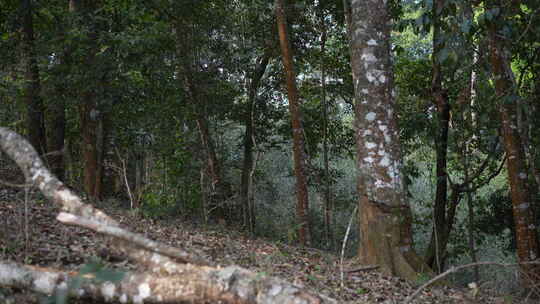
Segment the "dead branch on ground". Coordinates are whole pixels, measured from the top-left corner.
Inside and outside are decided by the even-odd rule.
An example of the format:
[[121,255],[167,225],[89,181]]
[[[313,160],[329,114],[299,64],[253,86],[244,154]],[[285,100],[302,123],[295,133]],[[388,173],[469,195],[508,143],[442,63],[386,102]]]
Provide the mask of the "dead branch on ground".
[[[121,227],[118,222],[100,210],[82,202],[80,198],[49,172],[33,147],[21,136],[6,128],[0,128],[0,148],[15,161],[25,175],[26,183],[36,186],[48,200],[59,206],[61,210],[56,219],[63,223],[84,227],[99,232],[110,246],[118,250],[139,266],[139,272],[127,272],[119,282],[84,280],[74,285],[73,281],[81,277],[76,273],[70,273],[55,269],[42,268],[5,261],[0,261],[0,286],[8,286],[26,289],[45,294],[63,292],[77,298],[88,298],[107,302],[136,303],[168,303],[175,302],[206,303],[210,302],[233,303],[337,303],[333,299],[311,292],[280,279],[256,273],[234,266],[222,268],[212,266],[200,252],[182,250],[148,239],[142,235],[131,232]],[[77,286],[72,289],[67,286]]]

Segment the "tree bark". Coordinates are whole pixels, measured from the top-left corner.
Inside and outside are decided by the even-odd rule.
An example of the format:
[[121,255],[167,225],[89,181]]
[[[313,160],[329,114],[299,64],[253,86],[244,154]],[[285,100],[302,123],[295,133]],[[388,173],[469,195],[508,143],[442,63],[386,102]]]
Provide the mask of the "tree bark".
[[[98,83],[101,84],[94,72],[89,74],[94,79],[88,79],[88,86],[83,89],[81,96],[81,103],[79,106],[79,112],[81,124],[81,132],[83,141],[82,150],[84,162],[83,177],[84,175],[84,189],[91,200],[100,200],[102,195],[102,163],[105,132],[103,122],[105,113],[102,110],[98,101],[97,91]],[[97,25],[92,15],[97,8],[99,2],[94,3],[85,1],[70,1],[70,8],[76,13],[82,16],[82,22],[91,28],[88,38],[89,48],[84,62],[88,67],[95,68],[97,63],[96,57],[98,45]]]
[[[507,171],[514,216],[518,262],[523,263],[531,262],[538,259],[540,253],[533,211],[532,199],[528,183],[528,176],[525,161],[525,157],[517,123],[517,108],[520,97],[516,89],[514,76],[510,66],[509,51],[504,43],[505,39],[499,37],[499,24],[508,16],[505,10],[505,6],[497,2],[496,6],[502,11],[489,27],[490,53],[490,59],[499,109],[504,149],[507,155]],[[532,288],[540,282],[540,266],[532,264],[521,264],[522,278],[524,286]]]
[[50,116],[48,120],[49,121],[48,150],[52,153],[48,157],[49,166],[53,174],[63,181],[65,172],[64,155],[65,128],[66,126],[64,92],[63,88],[57,88],[56,91],[61,94],[58,99],[49,104],[48,111]]
[[407,201],[402,169],[402,159],[395,114],[395,102],[393,96],[393,74],[390,57],[390,24],[389,8],[387,2],[375,0],[352,0],[351,44],[353,80],[355,87],[355,100],[358,186],[359,202],[359,216],[360,242],[358,254],[364,264],[379,265],[384,272],[412,280],[418,277],[419,272],[431,273],[429,269],[414,251],[411,227],[411,210]]
[[30,0],[21,1],[23,18],[22,27],[23,39],[22,48],[25,64],[25,83],[23,97],[25,101],[27,110],[26,123],[29,141],[34,145],[41,155],[47,152],[43,101],[41,97],[41,84],[40,80],[39,69],[36,58],[32,1]]
[[294,68],[293,57],[288,35],[284,0],[276,0],[276,16],[283,62],[286,75],[287,89],[293,136],[293,148],[294,168],[296,179],[296,195],[297,199],[296,210],[298,224],[298,236],[300,244],[305,246],[309,246],[311,242],[311,236],[309,218],[309,204],[306,172],[306,161],[307,155],[305,154],[304,141],[304,134],[300,109],[301,103],[296,85],[296,76]]

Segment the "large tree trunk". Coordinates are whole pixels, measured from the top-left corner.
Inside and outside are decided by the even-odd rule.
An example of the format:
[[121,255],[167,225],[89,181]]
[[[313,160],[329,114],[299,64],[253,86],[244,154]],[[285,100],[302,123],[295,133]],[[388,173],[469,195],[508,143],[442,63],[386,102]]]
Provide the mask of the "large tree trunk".
[[95,190],[101,187],[97,186],[98,176],[98,151],[97,147],[99,120],[100,113],[97,106],[96,98],[93,92],[86,92],[83,96],[83,102],[80,106],[81,131],[83,142],[83,154],[84,168],[83,172],[84,178],[84,188],[87,195],[94,200],[99,200],[99,195]]
[[[85,191],[91,200],[97,200],[101,199],[102,181],[101,177],[104,133],[103,125],[104,113],[99,105],[97,93],[97,86],[102,84],[95,73],[89,73],[93,78],[88,80],[88,85],[82,90],[81,101],[79,108],[81,134],[83,141],[82,150],[84,166],[83,172],[84,180],[84,187]],[[96,57],[98,45],[97,25],[93,14],[99,4],[85,1],[70,1],[70,8],[76,13],[82,16],[81,22],[93,28],[88,35],[88,52],[84,61],[84,64],[91,68],[95,68],[97,61]]]
[[22,4],[23,23],[22,21],[23,42],[22,47],[26,70],[25,75],[24,100],[27,108],[26,123],[29,141],[37,150],[40,154],[45,154],[47,150],[46,141],[44,117],[44,108],[43,101],[40,95],[41,91],[41,86],[39,73],[39,69],[36,58],[34,33],[32,0],[24,0],[20,3]]
[[353,80],[355,87],[355,102],[359,207],[359,225],[361,240],[358,253],[362,263],[379,265],[386,273],[413,280],[418,277],[418,272],[430,272],[428,268],[417,255],[412,247],[411,212],[407,201],[402,169],[402,159],[394,109],[395,103],[392,93],[393,89],[393,74],[390,57],[390,22],[389,9],[386,2],[375,0],[353,0],[352,4],[351,43]]
[[249,231],[253,233],[255,229],[255,212],[253,204],[249,203],[251,202],[250,196],[252,185],[251,177],[254,164],[253,152],[254,140],[254,122],[253,118],[255,110],[255,105],[257,93],[262,78],[266,70],[270,57],[270,51],[268,48],[259,60],[251,78],[248,90],[248,99],[245,114],[245,118],[244,151],[243,166],[242,166],[240,195],[244,218],[244,224],[247,225]]
[[[105,112],[98,99],[98,86],[106,85],[103,79],[103,75],[98,76],[94,74],[91,79],[88,79],[88,85],[81,91],[81,102],[79,106],[79,112],[81,123],[81,132],[83,141],[82,150],[84,165],[83,173],[84,179],[84,188],[91,200],[100,200],[102,195],[102,184],[103,160],[105,141],[106,127],[104,123],[105,117]],[[91,68],[96,68],[96,64],[98,47],[98,31],[100,25],[93,14],[98,8],[100,2],[76,1],[70,1],[70,8],[76,13],[82,16],[81,22],[85,25],[91,28],[88,39],[88,52],[83,62]],[[97,74],[97,68],[93,71]]]
[[[536,261],[540,254],[537,234],[533,211],[532,198],[529,190],[527,169],[525,163],[525,157],[517,123],[517,106],[520,98],[517,94],[514,77],[510,64],[508,47],[504,44],[505,39],[499,38],[499,24],[504,21],[505,14],[503,5],[497,5],[501,12],[495,23],[491,24],[489,29],[490,49],[490,58],[499,108],[504,148],[507,155],[507,170],[514,216],[518,261],[522,263],[527,263]],[[540,267],[533,264],[522,264],[522,279],[525,286],[533,288],[540,282]]]
[[296,84],[296,77],[294,68],[292,52],[287,31],[287,25],[284,0],[276,0],[276,16],[283,62],[285,70],[287,86],[289,109],[291,118],[293,137],[293,151],[296,182],[296,192],[297,202],[296,207],[297,219],[299,223],[298,236],[300,244],[307,246],[311,244],[311,237],[309,221],[309,206],[306,171],[306,157],[304,146],[304,134],[301,117],[300,100]]
[[448,184],[447,179],[447,161],[448,139],[450,112],[450,106],[447,95],[442,86],[442,66],[439,59],[439,53],[444,48],[444,44],[441,38],[441,13],[444,6],[444,0],[435,0],[432,11],[434,16],[433,37],[432,72],[432,94],[433,102],[437,109],[437,121],[438,125],[437,134],[435,141],[436,147],[436,191],[434,209],[434,225],[429,246],[426,255],[426,263],[434,270],[438,272],[442,272],[444,267],[442,263],[446,249],[446,245],[441,242],[449,232],[445,231],[447,225],[446,221],[447,197]]

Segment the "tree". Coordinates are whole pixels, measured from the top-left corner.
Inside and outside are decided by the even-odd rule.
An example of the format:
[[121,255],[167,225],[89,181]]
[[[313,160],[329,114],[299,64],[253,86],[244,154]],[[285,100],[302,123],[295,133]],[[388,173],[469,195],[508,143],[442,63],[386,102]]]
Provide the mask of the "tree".
[[79,105],[80,127],[83,142],[82,146],[82,150],[84,166],[84,188],[88,196],[94,200],[100,200],[102,195],[102,171],[104,151],[105,135],[104,125],[105,113],[102,106],[103,102],[100,103],[98,90],[106,88],[106,84],[102,82],[104,76],[97,56],[99,45],[98,39],[101,25],[95,15],[102,3],[77,0],[69,2],[74,12],[80,17],[78,29],[84,32],[88,32],[85,39],[87,50],[86,54],[82,60],[82,64],[86,65],[89,69],[88,74],[82,77],[86,79],[85,88],[79,88],[81,91],[80,97],[81,101]]
[[373,0],[353,0],[351,4],[352,20],[350,34],[351,62],[355,92],[355,102],[359,209],[359,226],[360,234],[359,255],[362,262],[366,264],[377,264],[387,273],[413,280],[417,277],[418,272],[429,271],[414,251],[411,230],[411,212],[407,201],[403,176],[402,159],[394,109],[393,84],[393,75],[390,57],[390,27],[389,2]]
[[496,94],[499,110],[504,149],[508,157],[506,162],[509,185],[514,217],[518,260],[522,265],[522,279],[526,287],[533,287],[540,282],[540,266],[533,264],[526,264],[537,260],[540,253],[538,238],[534,217],[533,199],[529,187],[527,169],[525,163],[525,156],[518,126],[517,114],[520,97],[516,89],[515,77],[510,65],[510,52],[506,41],[504,25],[506,21],[512,14],[511,10],[518,10],[513,6],[508,7],[501,1],[489,2],[488,9],[497,15],[489,25],[489,52]]
[[447,165],[448,137],[450,117],[450,105],[448,95],[443,88],[442,83],[443,76],[442,73],[441,52],[445,47],[445,43],[441,35],[442,14],[445,4],[445,0],[435,0],[433,3],[432,13],[433,19],[433,43],[432,66],[432,98],[437,110],[437,119],[438,121],[437,134],[435,141],[436,147],[436,191],[434,209],[434,225],[430,243],[426,257],[426,263],[433,269],[439,272],[443,271],[443,257],[446,250],[446,244],[448,235],[445,231],[447,226],[446,212],[447,206],[447,192],[448,188]]
[[[64,146],[66,129],[66,104],[68,91],[65,80],[69,73],[68,72],[72,63],[70,59],[71,47],[67,40],[68,33],[68,29],[72,27],[73,23],[70,17],[68,22],[64,19],[59,26],[59,32],[60,39],[63,43],[61,50],[57,55],[57,59],[55,65],[58,77],[55,83],[55,89],[56,97],[47,104],[47,122],[48,144],[49,155],[47,160],[53,174],[60,180],[64,180],[65,168]],[[74,12],[76,0],[69,0],[69,16],[71,17]]]
[[254,205],[251,201],[252,181],[254,162],[253,152],[255,143],[254,120],[255,105],[258,89],[270,59],[271,53],[270,45],[269,45],[262,56],[258,60],[249,82],[247,106],[245,113],[245,119],[244,148],[244,153],[241,177],[241,187],[240,191],[242,208],[244,209],[244,220],[248,227],[248,230],[253,233],[255,229],[255,214]]
[[293,135],[293,146],[294,168],[296,179],[296,194],[297,200],[296,209],[298,224],[298,236],[300,244],[305,245],[310,245],[311,241],[311,237],[309,221],[309,206],[306,171],[306,156],[304,145],[304,134],[301,117],[301,104],[296,83],[296,76],[293,61],[293,57],[288,35],[284,0],[276,0],[276,16],[282,54],[282,58],[285,70],[286,76],[288,99]]
[[33,10],[32,0],[21,1],[22,6],[23,22],[21,23],[23,36],[23,50],[25,65],[25,78],[24,99],[26,103],[27,110],[26,121],[28,136],[31,143],[41,154],[45,154],[47,150],[44,117],[44,107],[41,95],[41,87],[38,63],[36,57],[34,33]]
[[179,88],[183,89],[189,104],[189,111],[196,123],[204,153],[203,162],[205,167],[202,171],[203,177],[209,177],[206,182],[202,181],[203,192],[208,192],[202,196],[209,198],[204,207],[205,217],[209,215],[212,219],[224,220],[228,217],[225,202],[231,195],[231,185],[224,177],[222,161],[219,157],[217,146],[211,126],[211,117],[216,111],[212,102],[212,91],[219,81],[216,76],[218,68],[209,54],[213,52],[208,45],[212,43],[201,36],[212,38],[211,31],[217,31],[219,26],[212,22],[205,24],[200,20],[193,18],[215,14],[207,3],[201,2],[197,3],[191,9],[195,15],[174,20],[174,31],[176,31],[176,47],[178,60]]

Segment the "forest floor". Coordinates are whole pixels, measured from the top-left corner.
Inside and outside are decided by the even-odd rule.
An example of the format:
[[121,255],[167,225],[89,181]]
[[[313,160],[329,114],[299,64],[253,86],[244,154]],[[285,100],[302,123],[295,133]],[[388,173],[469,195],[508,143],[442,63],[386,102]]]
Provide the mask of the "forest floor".
[[[185,220],[153,220],[121,207],[116,203],[109,201],[97,206],[131,230],[145,235],[150,238],[184,249],[196,249],[205,254],[207,259],[221,266],[235,264],[259,272],[283,278],[294,283],[336,299],[341,303],[402,303],[418,288],[398,278],[386,276],[376,270],[360,271],[353,261],[346,261],[343,266],[345,270],[342,278],[340,257],[317,249],[295,247],[268,240],[251,238],[244,234],[219,225],[202,227]],[[108,251],[94,232],[77,227],[65,226],[56,221],[57,208],[36,193],[26,195],[24,190],[17,190],[0,187],[0,259],[23,263],[75,271],[94,257],[99,257],[111,268],[130,268],[130,264],[123,260],[115,260],[108,256]],[[525,303],[508,296],[493,296],[493,292],[482,290],[474,296],[470,290],[446,287],[425,288],[412,303]],[[8,289],[0,289],[0,303],[8,303],[7,298],[16,299],[22,296],[23,300],[15,300],[17,304],[25,303],[37,297]]]

